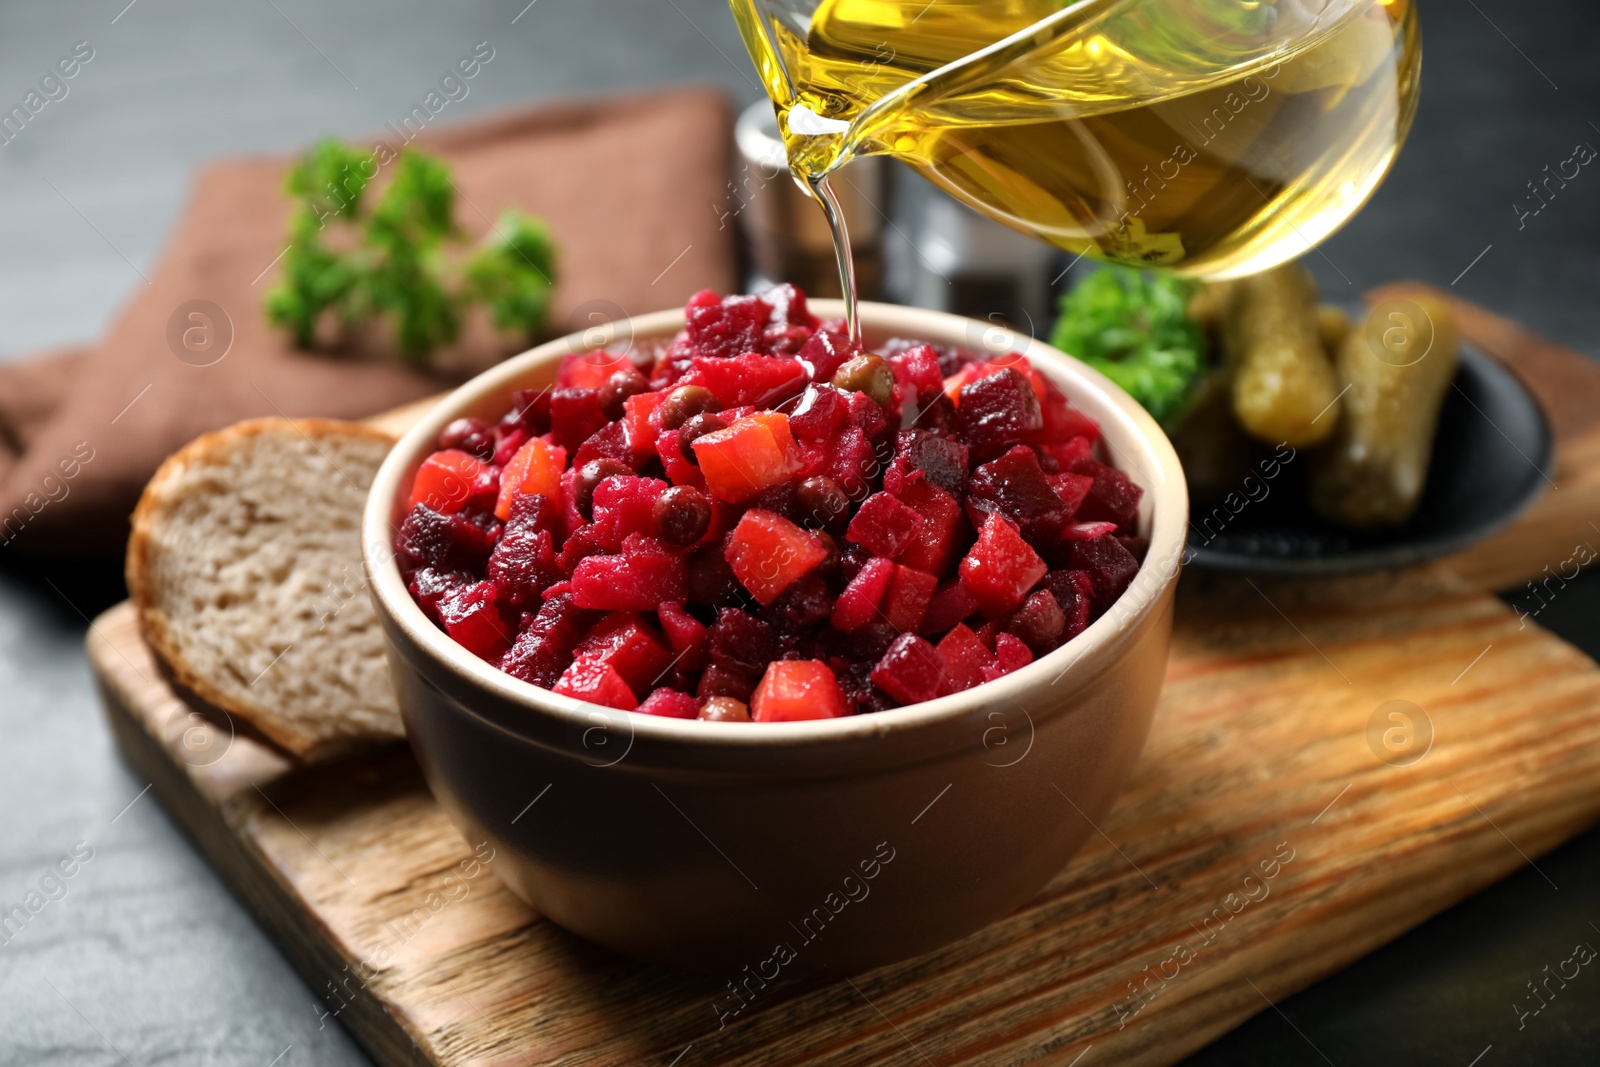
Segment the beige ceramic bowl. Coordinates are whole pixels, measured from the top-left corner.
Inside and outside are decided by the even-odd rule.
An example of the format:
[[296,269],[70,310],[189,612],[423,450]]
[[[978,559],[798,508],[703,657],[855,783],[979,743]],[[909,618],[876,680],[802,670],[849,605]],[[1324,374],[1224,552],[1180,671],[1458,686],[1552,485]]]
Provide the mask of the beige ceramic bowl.
[[[1141,516],[1151,549],[1133,585],[1114,609],[1056,652],[998,681],[920,705],[844,719],[774,724],[711,723],[638,716],[563,697],[508,676],[464,650],[433,625],[407,594],[390,550],[411,478],[446,422],[467,414],[494,422],[509,407],[512,390],[548,384],[562,354],[627,338],[639,344],[670,338],[682,325],[681,311],[651,314],[540,346],[477,377],[450,395],[398,443],[377,475],[364,516],[367,573],[389,641],[392,670],[408,736],[434,792],[468,840],[493,843],[495,872],[536,910],[570,931],[632,956],[748,982],[806,973],[849,973],[921,954],[972,932],[1029,900],[1070,859],[1104,816],[1142,749],[1162,682],[1187,519],[1187,493],[1177,458],[1155,421],[1109,380],[1046,345],[952,315],[867,303],[861,313],[869,345],[894,336],[1024,353],[1101,425],[1110,460],[1146,490]],[[814,301],[821,316],[841,315],[838,302]]]

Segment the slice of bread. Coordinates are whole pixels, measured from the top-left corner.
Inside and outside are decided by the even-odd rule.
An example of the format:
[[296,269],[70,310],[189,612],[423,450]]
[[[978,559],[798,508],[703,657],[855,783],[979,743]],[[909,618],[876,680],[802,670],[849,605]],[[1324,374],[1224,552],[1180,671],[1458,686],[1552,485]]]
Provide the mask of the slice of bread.
[[380,626],[369,598],[361,559],[360,522],[367,491],[394,438],[365,426],[328,420],[258,419],[200,437],[168,459],[147,486],[134,512],[126,565],[127,581],[145,637],[176,690],[210,716],[305,763],[323,759],[356,745],[400,738],[403,732],[388,672]]

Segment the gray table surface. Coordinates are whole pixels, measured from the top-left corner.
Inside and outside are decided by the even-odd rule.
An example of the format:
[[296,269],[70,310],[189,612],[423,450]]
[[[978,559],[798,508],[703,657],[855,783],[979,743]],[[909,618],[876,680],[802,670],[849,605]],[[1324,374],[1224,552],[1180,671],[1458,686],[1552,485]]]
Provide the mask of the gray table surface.
[[[461,116],[538,98],[676,81],[712,81],[743,101],[759,92],[721,0],[475,0],[469,3],[279,0],[6,0],[0,7],[0,102],[20,97],[74,41],[90,41],[96,57],[20,139],[0,151],[0,359],[94,337],[155,256],[197,163],[223,153],[290,150],[319,134],[370,131],[407,110],[456,57],[486,39],[498,54],[454,113]],[[252,1067],[367,1063],[357,1043],[336,1024],[322,1025],[316,999],[119,759],[103,726],[82,651],[87,616],[121,597],[116,566],[43,567],[3,557],[0,579],[0,903],[19,902],[63,856],[91,854],[42,912],[0,949],[0,1064],[212,1064]],[[1512,205],[1580,140],[1600,145],[1600,75],[1594,17],[1580,0],[1534,5],[1475,0],[1422,4],[1427,56],[1422,107],[1405,153],[1370,207],[1308,261],[1330,294],[1409,276],[1449,286],[1591,356],[1600,356],[1600,175],[1584,171],[1544,212],[1520,226]],[[1594,1064],[1600,1044],[1600,977],[1590,968],[1520,1027],[1512,1006],[1581,940],[1600,947],[1600,833],[1592,832],[1339,974],[1261,1014],[1189,1061],[1198,1064]],[[1600,578],[1575,582],[1539,619],[1593,655],[1600,651]]]

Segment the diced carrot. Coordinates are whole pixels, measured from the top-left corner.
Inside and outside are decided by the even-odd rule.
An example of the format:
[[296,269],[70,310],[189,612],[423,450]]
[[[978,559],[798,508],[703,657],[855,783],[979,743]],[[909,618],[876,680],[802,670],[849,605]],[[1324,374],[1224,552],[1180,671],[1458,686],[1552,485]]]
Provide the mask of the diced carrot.
[[421,503],[438,512],[453,513],[458,512],[471,495],[475,481],[486,468],[486,464],[466,452],[457,450],[442,450],[432,454],[421,464],[414,479],[408,510]]
[[773,512],[753,508],[745,512],[729,535],[725,556],[735,576],[762,605],[770,604],[787,588],[826,559],[829,552],[814,535]]
[[813,660],[779,660],[769,665],[751,699],[752,721],[763,722],[796,721],[840,717],[850,713],[833,671],[824,662]]
[[786,415],[764,410],[744,416],[726,428],[700,437],[692,446],[708,489],[715,497],[732,502],[742,501],[768,487],[785,480],[800,467],[803,457],[789,429]]
[[567,456],[565,449],[539,438],[532,438],[519,449],[502,472],[500,491],[495,510],[495,515],[503,521],[509,518],[512,500],[517,496],[533,493],[544,494],[560,506],[564,501],[561,477],[565,469]]

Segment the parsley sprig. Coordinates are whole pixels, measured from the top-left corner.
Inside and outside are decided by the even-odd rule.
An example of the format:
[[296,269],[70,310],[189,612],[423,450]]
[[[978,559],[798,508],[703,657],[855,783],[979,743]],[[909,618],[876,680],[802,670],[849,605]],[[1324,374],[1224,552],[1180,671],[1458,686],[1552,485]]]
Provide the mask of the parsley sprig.
[[289,225],[289,245],[282,259],[282,281],[268,292],[264,308],[272,324],[289,329],[298,347],[314,348],[321,328],[331,318],[347,329],[375,319],[388,322],[401,357],[410,364],[424,364],[432,352],[457,340],[464,316],[473,305],[485,305],[495,326],[522,341],[531,340],[544,325],[555,277],[555,249],[542,221],[517,211],[505,210],[484,241],[464,256],[450,249],[464,240],[454,221],[455,187],[445,162],[408,148],[392,157],[393,179],[379,197],[368,194],[377,170],[374,154],[330,139],[316,144],[290,171],[284,187],[296,203]]
[[1147,273],[1116,266],[1102,266],[1062,297],[1051,343],[1105,374],[1137,400],[1162,425],[1170,425],[1187,407],[1194,384],[1206,364],[1206,339],[1202,327],[1188,313],[1187,306],[1196,284],[1171,275]]

